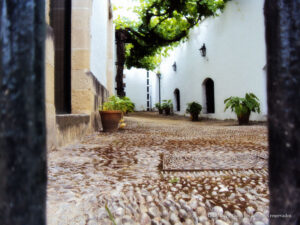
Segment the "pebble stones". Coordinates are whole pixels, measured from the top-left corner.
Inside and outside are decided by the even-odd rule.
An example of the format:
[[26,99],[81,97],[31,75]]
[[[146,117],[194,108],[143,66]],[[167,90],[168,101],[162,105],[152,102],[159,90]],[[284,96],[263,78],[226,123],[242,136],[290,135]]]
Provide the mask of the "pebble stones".
[[[61,182],[71,187],[74,179],[81,185],[85,178],[90,185],[82,187],[82,192],[78,196],[82,194],[84,202],[80,202],[80,199],[76,199],[77,192],[61,195],[69,202],[73,199],[80,204],[85,202],[87,206],[77,214],[86,213],[89,218],[97,218],[97,224],[112,225],[104,206],[106,202],[114,217],[117,225],[209,225],[257,225],[268,224],[268,196],[267,183],[268,173],[257,170],[247,170],[239,171],[235,170],[190,172],[163,172],[157,171],[157,164],[147,167],[148,163],[153,161],[159,162],[157,151],[166,151],[160,146],[155,146],[155,152],[150,145],[145,149],[134,148],[132,152],[114,147],[116,152],[110,153],[121,162],[127,162],[134,156],[141,157],[147,164],[132,166],[133,170],[126,165],[122,165],[128,172],[135,174],[141,172],[142,176],[137,175],[134,179],[127,180],[123,185],[111,184],[105,193],[95,191],[101,182],[108,182],[102,178],[103,172],[112,173],[112,182],[119,181],[119,171],[115,177],[110,167],[106,167],[104,172],[100,166],[99,170],[85,170],[86,177],[80,173],[90,164],[86,163],[82,169],[82,163],[78,164],[78,169],[75,179],[70,171],[63,176]],[[77,156],[76,149],[72,150],[73,155],[75,150],[76,161],[80,157],[89,159],[89,154],[94,151],[79,151]],[[50,173],[50,181],[61,177],[52,175],[62,172],[53,164]],[[108,155],[102,155],[101,151],[97,151],[92,154],[100,163]],[[54,220],[48,225],[67,224],[62,221]],[[60,214],[65,214],[65,210],[51,210]],[[50,197],[51,202],[57,202],[55,197],[51,193]],[[175,183],[169,182],[175,177],[180,179]],[[96,225],[94,220],[89,220],[88,225]],[[128,156],[128,153],[132,154],[128,159],[124,160],[123,156]],[[130,133],[126,140],[130,142],[132,133]],[[48,192],[55,194],[53,186]],[[89,165],[91,169],[95,169],[94,165]],[[127,148],[132,146],[123,143]],[[78,224],[72,220],[70,224]],[[169,146],[173,151],[175,146]],[[68,160],[74,156],[68,155]],[[50,208],[56,208],[52,204]],[[52,211],[50,215],[56,215]],[[116,140],[121,141],[119,136]],[[68,154],[66,150],[63,154]],[[157,154],[157,159],[153,156]],[[73,177],[69,180],[65,178]]]
[[217,214],[219,217],[223,215],[223,208],[219,206],[214,206],[212,209],[213,212],[217,213]]
[[248,215],[253,215],[253,214],[255,210],[253,207],[250,206],[246,208],[246,213],[247,211]]
[[157,207],[153,206],[155,207],[150,207],[148,211],[148,215],[153,219],[153,218],[160,217],[160,212]]
[[141,217],[140,223],[142,224],[140,225],[150,225],[151,224],[151,220],[149,216],[145,213],[143,213]]
[[216,220],[215,224],[218,225],[229,225],[229,224],[221,220]]
[[180,219],[185,220],[188,216],[187,212],[183,209],[180,209],[179,211],[179,215]]
[[256,212],[251,218],[251,222],[253,223],[258,222],[262,222],[266,224],[268,224],[269,220],[268,219],[264,214],[260,212]]
[[240,220],[243,218],[243,213],[239,210],[235,209],[237,210],[234,210],[234,213],[236,217]]
[[206,209],[204,207],[200,206],[201,207],[197,207],[196,212],[198,216],[205,216],[206,214]]
[[200,223],[204,223],[208,221],[208,218],[205,216],[203,215],[199,217],[199,221]]
[[242,225],[251,225],[249,218],[243,218],[241,224]]
[[175,213],[171,213],[170,218],[169,220],[172,225],[175,225],[178,221],[179,223],[179,218],[178,217]]

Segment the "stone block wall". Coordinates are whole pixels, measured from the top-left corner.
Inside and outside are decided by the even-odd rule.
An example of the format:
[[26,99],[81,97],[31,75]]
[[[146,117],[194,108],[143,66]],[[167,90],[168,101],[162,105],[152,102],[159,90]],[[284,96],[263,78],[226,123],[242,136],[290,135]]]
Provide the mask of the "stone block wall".
[[54,56],[55,52],[54,47],[54,36],[52,28],[48,25],[47,24],[46,41],[46,45],[45,54],[46,52],[45,61],[45,77],[45,96],[46,112],[46,116],[47,138],[47,148],[50,149],[56,146],[57,145],[56,132],[57,134],[56,123],[56,116],[54,87],[54,73],[55,67]]
[[[107,71],[106,77],[109,77],[109,84],[101,84],[92,72],[90,68],[91,43],[91,31],[90,27],[92,7],[92,0],[72,0],[71,17],[71,50],[70,54],[71,66],[70,94],[71,98],[71,113],[60,114],[56,114],[57,110],[57,102],[55,98],[59,93],[55,93],[56,87],[57,72],[62,72],[59,68],[64,66],[65,60],[59,61],[54,54],[60,54],[61,48],[60,44],[63,39],[60,35],[63,35],[63,31],[56,29],[61,29],[61,26],[51,27],[53,16],[53,10],[56,12],[55,17],[63,16],[62,21],[65,21],[65,14],[59,12],[64,6],[65,1],[47,0],[46,5],[46,18],[47,26],[46,53],[46,109],[48,149],[54,148],[58,146],[62,146],[73,142],[92,132],[98,131],[102,128],[100,116],[98,110],[100,105],[107,99],[110,94],[108,89],[113,93],[113,67],[114,62],[104,67]],[[109,57],[108,61],[113,59],[113,49],[107,57]],[[113,39],[111,39],[109,45],[113,47]],[[112,33],[113,31],[106,30],[104,31],[109,36],[108,32]],[[114,29],[111,23],[109,28]],[[59,21],[58,17],[55,22]],[[65,54],[60,55],[65,56]]]
[[90,114],[94,109],[93,81],[89,75],[90,67],[90,20],[92,1],[90,0],[72,0],[72,18],[71,27],[72,31],[71,36],[72,47],[71,54],[71,68],[72,74],[71,83],[72,89],[71,91],[72,113],[78,114],[79,113],[83,113]]

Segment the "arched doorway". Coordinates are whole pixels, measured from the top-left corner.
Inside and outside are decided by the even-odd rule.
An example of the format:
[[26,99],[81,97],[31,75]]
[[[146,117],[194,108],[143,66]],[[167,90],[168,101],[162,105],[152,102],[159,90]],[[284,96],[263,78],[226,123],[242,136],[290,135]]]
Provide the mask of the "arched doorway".
[[204,92],[205,98],[204,97],[206,109],[206,113],[215,113],[215,109],[214,92],[214,82],[211,78],[207,78],[203,83],[204,88]]
[[174,92],[175,100],[175,105],[176,103],[175,107],[176,111],[180,111],[180,93],[179,89],[176,88]]

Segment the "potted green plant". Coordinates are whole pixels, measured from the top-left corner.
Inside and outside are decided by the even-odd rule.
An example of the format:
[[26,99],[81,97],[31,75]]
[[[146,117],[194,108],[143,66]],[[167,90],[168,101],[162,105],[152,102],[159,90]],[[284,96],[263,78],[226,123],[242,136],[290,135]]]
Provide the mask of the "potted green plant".
[[171,110],[173,107],[172,100],[163,100],[162,108],[165,113],[165,115],[170,115],[171,111]]
[[191,102],[187,104],[187,107],[186,112],[190,114],[192,119],[192,121],[198,121],[199,119],[199,115],[202,109],[201,103],[200,105],[198,102]]
[[163,114],[163,112],[162,105],[160,103],[156,103],[155,106],[158,110],[159,114]]
[[125,96],[126,97],[122,97],[121,100],[123,100],[123,104],[125,105],[126,109],[125,113],[127,114],[131,112],[134,112],[135,106],[135,105],[131,100],[129,97]]
[[124,100],[116,96],[111,96],[108,100],[108,101],[103,104],[99,109],[100,113],[103,130],[104,132],[108,132],[117,130],[119,128],[119,124],[122,118],[124,112],[125,114],[127,109],[125,102],[124,101]]
[[249,119],[251,112],[255,112],[260,113],[260,106],[259,99],[252,93],[246,93],[244,98],[236,97],[237,96],[232,96],[224,100],[225,106],[225,111],[229,108],[231,108],[231,111],[236,113],[238,119],[239,125],[245,125],[249,123]]

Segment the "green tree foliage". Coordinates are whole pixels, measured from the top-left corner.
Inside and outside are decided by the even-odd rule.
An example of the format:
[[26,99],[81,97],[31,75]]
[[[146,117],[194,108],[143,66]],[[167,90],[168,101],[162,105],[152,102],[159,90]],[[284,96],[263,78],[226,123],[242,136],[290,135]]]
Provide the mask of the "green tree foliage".
[[187,40],[190,29],[206,18],[212,16],[216,16],[225,7],[225,3],[230,0],[139,0],[141,5],[133,10],[138,14],[139,20],[137,21],[132,21],[128,19],[119,17],[115,20],[116,28],[117,30],[121,29],[126,31],[127,37],[126,44],[126,59],[125,63],[128,68],[134,67],[139,68],[144,68],[148,70],[153,70],[158,66],[161,61],[161,57],[167,56],[169,50],[179,45],[181,41]]

